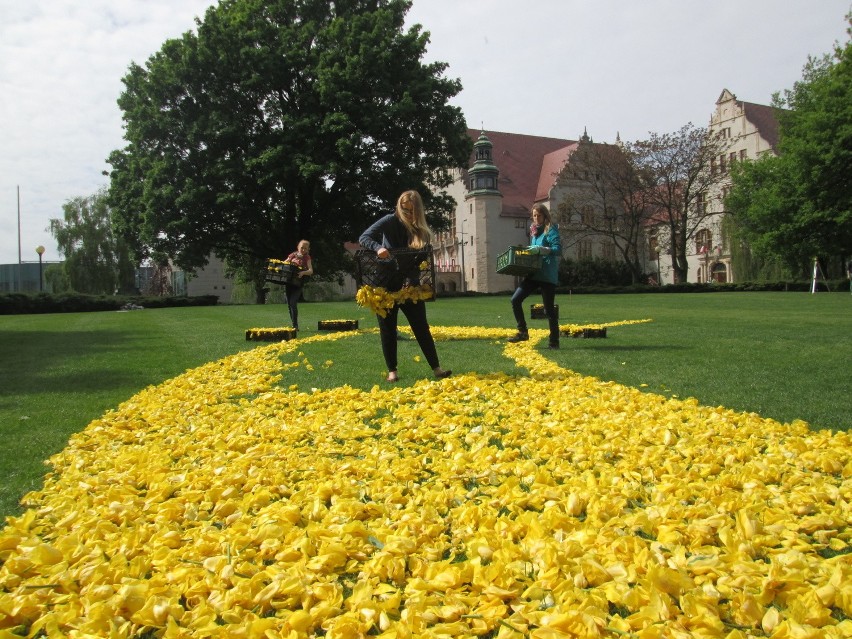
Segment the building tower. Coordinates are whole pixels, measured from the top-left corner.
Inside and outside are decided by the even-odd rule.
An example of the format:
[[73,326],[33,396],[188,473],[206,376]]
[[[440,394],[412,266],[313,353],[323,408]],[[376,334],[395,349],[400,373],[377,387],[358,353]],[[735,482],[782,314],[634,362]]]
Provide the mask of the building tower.
[[[493,144],[483,130],[474,144],[474,164],[468,171],[466,185],[465,204],[457,221],[457,227],[462,240],[463,290],[484,291],[494,290],[489,280],[506,277],[496,274],[495,267],[497,256],[505,250],[505,246],[495,246],[489,239],[489,231],[493,231],[495,222],[498,223],[502,210],[502,195],[498,187],[499,170],[493,161]],[[470,256],[469,261],[465,262],[464,256]]]

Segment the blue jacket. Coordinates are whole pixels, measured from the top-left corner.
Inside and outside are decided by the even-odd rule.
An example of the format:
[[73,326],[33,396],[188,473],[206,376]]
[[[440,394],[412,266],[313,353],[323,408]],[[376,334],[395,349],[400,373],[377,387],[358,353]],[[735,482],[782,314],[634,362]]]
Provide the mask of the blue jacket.
[[558,270],[561,257],[561,242],[559,232],[555,225],[551,224],[550,229],[538,236],[531,236],[531,246],[540,246],[547,247],[551,249],[550,253],[546,255],[542,254],[542,264],[541,268],[530,276],[532,280],[547,282],[554,284],[558,284]]

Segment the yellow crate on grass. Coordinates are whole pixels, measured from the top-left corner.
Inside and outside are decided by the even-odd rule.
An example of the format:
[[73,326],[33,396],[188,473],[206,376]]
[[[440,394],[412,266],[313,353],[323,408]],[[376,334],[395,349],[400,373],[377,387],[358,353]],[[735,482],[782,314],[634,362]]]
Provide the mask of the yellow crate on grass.
[[541,267],[541,256],[536,254],[532,254],[526,251],[527,247],[519,246],[510,246],[508,250],[497,258],[497,272],[503,274],[524,276],[538,271]]

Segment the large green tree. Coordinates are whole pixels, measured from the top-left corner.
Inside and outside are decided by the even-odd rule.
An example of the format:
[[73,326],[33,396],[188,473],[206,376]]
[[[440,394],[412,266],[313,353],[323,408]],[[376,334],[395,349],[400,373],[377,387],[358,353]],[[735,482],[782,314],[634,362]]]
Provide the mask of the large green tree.
[[132,292],[135,274],[129,248],[123,240],[112,231],[111,213],[104,190],[88,197],[77,197],[67,201],[63,206],[63,219],[50,219],[49,230],[56,240],[59,251],[65,258],[62,265],[63,277],[52,276],[57,280],[63,280],[74,291],[91,294],[112,294],[117,291],[125,293]]
[[345,266],[343,242],[354,239],[378,215],[388,211],[402,189],[416,188],[426,197],[432,224],[440,228],[454,205],[443,189],[452,182],[451,169],[466,164],[471,147],[462,112],[448,102],[462,88],[457,80],[445,78],[445,63],[422,63],[429,35],[418,25],[404,29],[409,0],[222,0],[197,21],[197,30],[167,42],[143,66],[131,65],[119,103],[124,115],[126,147],[111,154],[111,201],[117,213],[117,229],[135,242],[138,253],[160,252],[188,271],[204,265],[212,251],[253,281],[261,296],[265,260],[292,252],[300,238],[309,238],[320,274],[332,274]]
[[765,157],[753,162],[738,163],[732,172],[732,189],[726,201],[726,209],[733,215],[737,231],[751,246],[755,253],[766,258],[783,260],[795,272],[806,275],[816,256],[840,264],[840,258],[852,252],[852,44],[848,40],[844,46],[837,45],[833,54],[809,59],[803,70],[803,77],[791,89],[775,95],[774,99],[780,126],[779,155]]

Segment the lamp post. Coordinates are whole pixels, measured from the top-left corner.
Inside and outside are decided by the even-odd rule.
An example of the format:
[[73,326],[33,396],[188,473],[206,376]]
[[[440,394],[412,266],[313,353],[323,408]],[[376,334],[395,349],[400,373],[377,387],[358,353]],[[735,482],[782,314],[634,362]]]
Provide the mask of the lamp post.
[[461,254],[461,280],[462,292],[466,292],[466,281],[465,262],[464,255],[465,237],[464,228],[465,220],[463,219],[461,223],[461,230],[460,234],[461,238],[460,246]]
[[39,257],[39,291],[42,292],[43,288],[42,265],[43,265],[42,258],[45,251],[45,246],[40,245],[35,249]]

